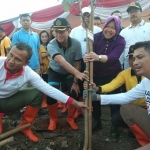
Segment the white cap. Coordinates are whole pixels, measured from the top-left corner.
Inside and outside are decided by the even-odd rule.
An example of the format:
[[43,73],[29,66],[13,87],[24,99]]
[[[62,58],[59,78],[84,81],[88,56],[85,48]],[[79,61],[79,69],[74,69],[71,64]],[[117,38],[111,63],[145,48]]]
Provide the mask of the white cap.
[[85,8],[82,8],[82,14],[86,12],[91,13],[91,8],[87,7],[83,7]]

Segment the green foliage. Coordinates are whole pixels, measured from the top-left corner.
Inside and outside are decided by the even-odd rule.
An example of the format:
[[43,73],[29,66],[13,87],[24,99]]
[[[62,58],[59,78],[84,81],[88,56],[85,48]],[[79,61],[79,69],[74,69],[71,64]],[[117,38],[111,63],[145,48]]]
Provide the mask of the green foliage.
[[62,3],[62,4],[64,7],[64,11],[68,11],[71,4],[73,4],[75,0],[63,0]]

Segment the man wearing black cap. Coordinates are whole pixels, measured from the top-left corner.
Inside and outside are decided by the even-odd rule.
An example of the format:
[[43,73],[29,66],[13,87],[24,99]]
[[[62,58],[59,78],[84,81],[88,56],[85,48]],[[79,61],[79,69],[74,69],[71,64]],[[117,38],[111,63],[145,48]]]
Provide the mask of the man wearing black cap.
[[[51,57],[50,66],[49,72],[48,83],[58,89],[60,88],[60,82],[64,85],[65,85],[66,90],[70,96],[74,97],[74,98],[78,99],[80,91],[78,84],[78,79],[83,80],[83,79],[88,80],[88,76],[83,73],[80,72],[82,55],[80,42],[75,39],[69,37],[70,27],[69,23],[68,22],[65,18],[58,18],[54,21],[53,25],[53,29],[55,32],[55,39],[51,40],[47,47]],[[58,120],[58,112],[57,101],[51,97],[47,97],[47,101],[49,113],[50,117],[51,117],[50,122],[48,129],[52,131],[56,130],[56,128]],[[74,116],[76,110],[76,106],[70,105],[68,107],[68,116],[67,121],[73,130],[77,130],[78,126],[75,124],[73,116]]]
[[129,26],[121,31],[120,35],[124,37],[126,42],[126,45],[124,51],[121,56],[120,58],[121,64],[124,64],[124,69],[129,68],[128,57],[127,57],[129,49],[129,47],[137,42],[144,41],[149,41],[150,39],[150,23],[146,23],[143,19],[142,21],[142,9],[139,3],[137,2],[133,2],[128,6],[127,11],[128,15],[129,13],[130,22],[131,22],[130,26]]
[[0,26],[0,56],[7,56],[8,53],[10,49],[11,41],[10,40],[5,34],[3,27]]

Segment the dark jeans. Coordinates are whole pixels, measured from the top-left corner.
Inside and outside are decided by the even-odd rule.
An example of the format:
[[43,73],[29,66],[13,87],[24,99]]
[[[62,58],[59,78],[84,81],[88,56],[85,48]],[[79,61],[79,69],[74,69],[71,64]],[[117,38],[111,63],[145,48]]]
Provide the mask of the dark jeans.
[[[48,84],[49,84],[54,87],[58,89],[60,89],[60,86],[62,83],[63,87],[63,91],[67,91],[69,96],[77,100],[79,99],[79,96],[77,96],[75,91],[74,90],[70,91],[71,88],[73,84],[74,76],[70,74],[61,74],[54,71],[50,68],[49,71],[48,80]],[[58,101],[52,98],[47,96],[47,104],[50,105],[54,104]],[[60,98],[61,100],[61,97]]]
[[[94,83],[98,86],[99,85],[103,85],[108,83],[116,77],[116,75],[113,76],[103,77],[104,78],[95,76],[93,78]],[[94,101],[92,102],[93,108],[93,113],[92,111],[93,118],[97,119],[100,118],[101,114],[101,106],[99,102],[98,101]],[[111,115],[111,116],[117,111],[120,109],[120,105],[110,105]],[[120,91],[120,88],[117,89],[109,93],[106,94],[113,94],[120,93],[121,89]],[[99,92],[98,94],[100,94]]]
[[127,124],[126,124],[121,116],[120,111],[120,109],[118,110],[112,115],[111,120],[111,121],[113,124],[114,125],[117,127],[128,127]]
[[42,74],[42,79],[46,82],[48,82],[48,74]]

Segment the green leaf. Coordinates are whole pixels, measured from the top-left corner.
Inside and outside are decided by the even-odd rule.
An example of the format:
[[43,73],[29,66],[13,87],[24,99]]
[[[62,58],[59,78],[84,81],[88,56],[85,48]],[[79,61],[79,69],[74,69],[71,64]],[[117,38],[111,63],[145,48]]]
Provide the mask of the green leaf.
[[74,3],[74,0],[68,0],[68,2],[70,5]]
[[70,5],[72,5],[74,2],[74,0],[63,0],[62,3],[62,4],[64,7],[64,11],[69,11]]
[[74,3],[74,0],[63,0],[62,3],[64,5],[69,4],[70,5]]
[[64,10],[65,12],[69,11],[69,5],[67,3],[66,5],[62,5],[64,6]]

